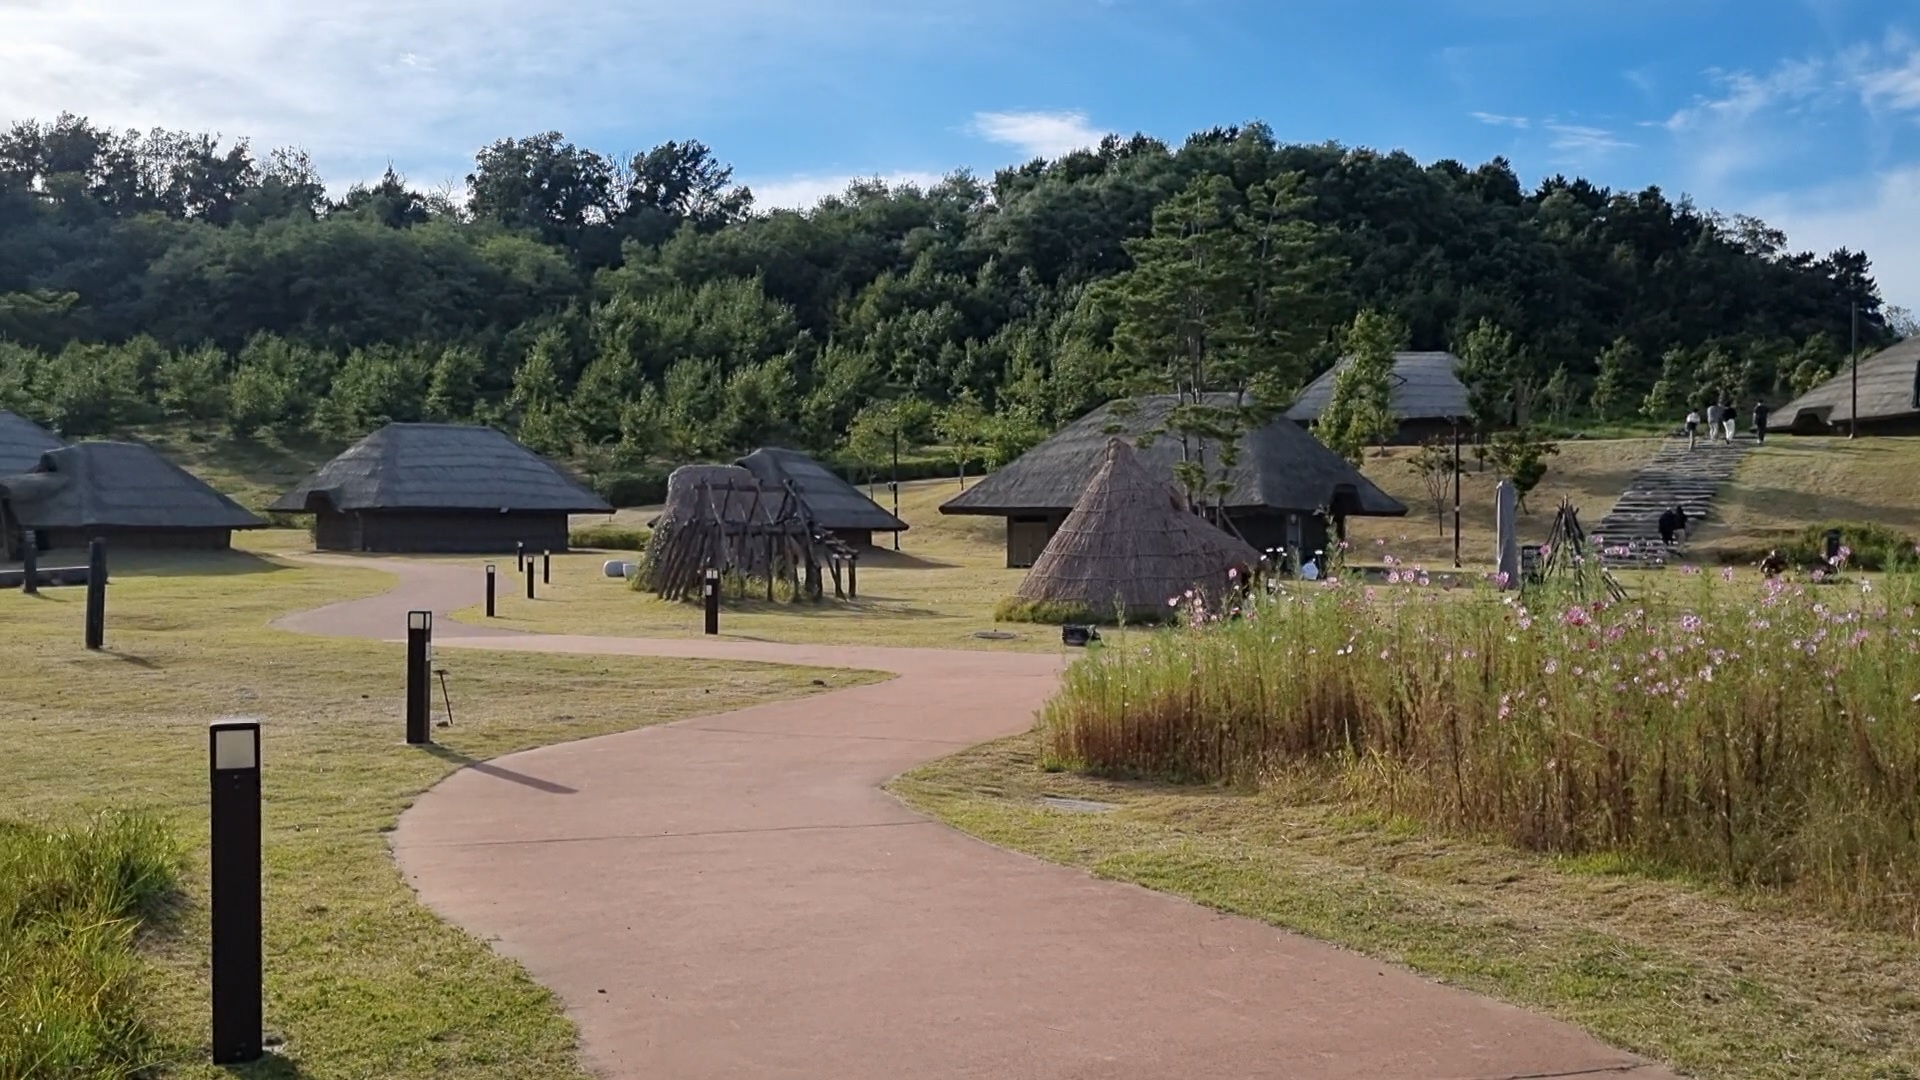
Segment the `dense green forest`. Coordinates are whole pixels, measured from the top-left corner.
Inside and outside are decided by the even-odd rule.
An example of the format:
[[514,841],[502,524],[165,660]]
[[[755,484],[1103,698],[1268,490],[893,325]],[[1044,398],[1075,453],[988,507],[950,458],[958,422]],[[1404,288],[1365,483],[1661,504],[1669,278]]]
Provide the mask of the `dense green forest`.
[[1627,193],[1556,175],[1529,190],[1502,158],[1475,167],[1336,145],[1283,145],[1261,124],[1201,131],[1176,148],[1142,135],[980,178],[961,171],[926,189],[863,182],[807,211],[762,211],[705,144],[673,141],[621,162],[553,134],[499,141],[479,151],[463,192],[421,192],[393,173],[331,199],[306,155],[182,132],[117,133],[68,115],[51,123],[19,122],[0,137],[0,404],[85,436],[175,416],[226,426],[240,438],[309,432],[346,439],[392,419],[480,419],[603,471],[717,455],[776,440],[871,462],[894,438],[959,446],[977,460],[1000,461],[1110,395],[1147,387],[1247,388],[1278,402],[1332,362],[1355,326],[1388,327],[1400,346],[1459,351],[1476,366],[1488,410],[1513,417],[1668,416],[1697,393],[1785,396],[1832,371],[1847,351],[1854,303],[1863,349],[1893,338],[1864,253],[1796,254],[1763,221],[1708,212],[1653,188]]

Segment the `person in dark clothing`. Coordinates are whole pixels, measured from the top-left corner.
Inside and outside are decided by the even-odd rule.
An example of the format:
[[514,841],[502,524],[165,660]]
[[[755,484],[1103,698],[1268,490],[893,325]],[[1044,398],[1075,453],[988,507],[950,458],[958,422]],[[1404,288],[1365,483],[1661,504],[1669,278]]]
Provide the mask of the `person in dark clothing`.
[[1755,432],[1756,442],[1764,444],[1766,436],[1768,420],[1770,413],[1769,406],[1763,401],[1756,401],[1753,407],[1752,415]]
[[1676,535],[1685,531],[1689,522],[1683,507],[1676,506],[1662,513],[1657,523],[1663,543],[1669,546],[1674,545]]

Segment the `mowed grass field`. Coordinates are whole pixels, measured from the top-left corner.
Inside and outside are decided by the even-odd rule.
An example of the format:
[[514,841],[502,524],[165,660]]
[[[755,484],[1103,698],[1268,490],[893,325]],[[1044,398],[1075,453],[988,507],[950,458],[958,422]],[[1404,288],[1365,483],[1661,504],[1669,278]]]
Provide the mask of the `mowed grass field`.
[[[84,589],[0,592],[0,625],[10,656],[0,683],[0,818],[65,823],[104,808],[137,808],[156,814],[181,836],[190,852],[180,916],[140,942],[150,1016],[161,1038],[161,1076],[191,1078],[233,1075],[207,1064],[206,725],[215,718],[245,714],[264,720],[266,1023],[281,1052],[241,1075],[314,1078],[577,1077],[574,1030],[550,995],[481,942],[441,922],[415,900],[390,858],[384,835],[411,800],[455,768],[512,751],[846,686],[872,677],[861,673],[687,661],[580,658],[467,651],[443,656],[454,720],[427,750],[402,743],[402,652],[398,645],[299,636],[267,628],[278,614],[382,590],[389,576],[366,570],[302,566],[244,551],[227,554],[114,559],[104,653],[81,648]],[[293,544],[299,533],[248,537],[268,549]]]

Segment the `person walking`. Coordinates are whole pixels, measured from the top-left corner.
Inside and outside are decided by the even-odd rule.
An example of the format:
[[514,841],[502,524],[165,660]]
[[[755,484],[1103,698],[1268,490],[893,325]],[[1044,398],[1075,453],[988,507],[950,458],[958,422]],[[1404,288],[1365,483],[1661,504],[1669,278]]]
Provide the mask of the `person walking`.
[[1723,402],[1721,407],[1725,441],[1730,445],[1734,440],[1736,427],[1737,411],[1730,402]]
[[1756,400],[1752,410],[1752,417],[1756,440],[1759,444],[1764,444],[1767,432],[1767,426],[1770,413],[1769,407],[1764,400]]
[[1724,409],[1716,399],[1710,403],[1706,411],[1707,429],[1707,438],[1710,443],[1719,436],[1722,426]]
[[1698,431],[1701,421],[1701,416],[1697,409],[1688,411],[1685,420],[1685,428],[1689,443],[1689,450],[1695,449],[1697,443]]

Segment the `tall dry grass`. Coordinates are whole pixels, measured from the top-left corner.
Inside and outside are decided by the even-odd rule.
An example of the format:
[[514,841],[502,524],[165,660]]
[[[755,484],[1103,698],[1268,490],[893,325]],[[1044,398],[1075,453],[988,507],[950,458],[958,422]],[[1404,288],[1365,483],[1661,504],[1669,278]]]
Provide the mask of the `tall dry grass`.
[[145,1075],[159,1062],[157,1042],[142,1013],[142,963],[133,948],[140,925],[160,915],[176,887],[182,859],[180,846],[163,826],[146,815],[107,813],[76,827],[51,829],[0,820],[0,1077],[117,1080]]
[[1261,784],[1306,772],[1361,807],[1549,852],[1617,852],[1641,862],[1749,886],[1795,891],[1829,912],[1920,934],[1920,591],[1911,580],[1792,585],[1721,570],[1625,603],[1583,603],[1537,591],[1522,598],[1485,589],[1442,591],[1410,572],[1387,586],[1304,584],[1247,602],[1239,618],[1192,611],[1189,626],[1146,643],[1107,648],[1076,663],[1042,717],[1049,752],[1059,765],[1180,780]]

